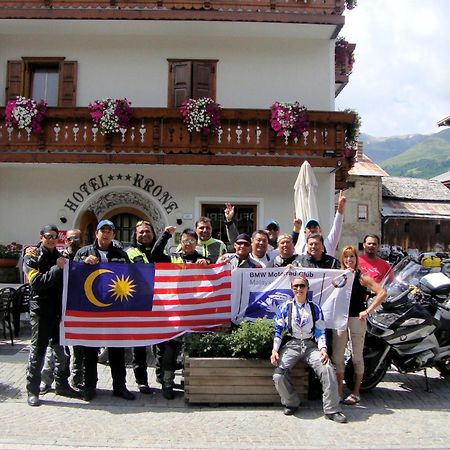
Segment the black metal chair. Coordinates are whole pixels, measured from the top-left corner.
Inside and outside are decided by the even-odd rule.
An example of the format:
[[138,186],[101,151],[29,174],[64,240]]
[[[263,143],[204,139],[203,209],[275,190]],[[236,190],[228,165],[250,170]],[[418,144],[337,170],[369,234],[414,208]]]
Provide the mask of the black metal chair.
[[14,329],[15,337],[18,337],[20,332],[20,317],[21,313],[28,313],[30,310],[30,284],[26,283],[17,288],[15,292],[13,304],[13,313],[12,313]]
[[4,338],[7,339],[6,331],[8,326],[11,341],[11,345],[14,345],[13,332],[12,317],[13,305],[15,293],[15,288],[8,287],[0,289],[0,318],[2,323]]

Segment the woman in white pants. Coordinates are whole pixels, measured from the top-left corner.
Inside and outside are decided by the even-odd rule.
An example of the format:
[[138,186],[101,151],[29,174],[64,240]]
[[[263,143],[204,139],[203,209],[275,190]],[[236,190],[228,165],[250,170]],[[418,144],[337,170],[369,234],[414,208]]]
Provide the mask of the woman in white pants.
[[[361,273],[358,267],[358,252],[354,246],[348,245],[342,251],[340,260],[342,269],[348,269],[355,272],[355,276],[351,296],[347,328],[342,330],[333,330],[333,351],[332,358],[335,365],[339,396],[343,399],[343,386],[345,365],[344,360],[345,350],[349,339],[351,343],[352,355],[355,376],[353,392],[342,401],[348,405],[354,405],[360,401],[360,388],[364,373],[364,366],[363,351],[366,328],[366,319],[368,314],[377,309],[379,305],[383,302],[387,295],[386,291],[370,277]],[[367,296],[370,291],[376,294],[370,306],[367,306]]]

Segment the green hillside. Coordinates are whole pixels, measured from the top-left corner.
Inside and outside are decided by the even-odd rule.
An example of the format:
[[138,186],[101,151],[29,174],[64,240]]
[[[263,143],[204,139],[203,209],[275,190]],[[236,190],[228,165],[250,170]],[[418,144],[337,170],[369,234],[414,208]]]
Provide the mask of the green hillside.
[[385,170],[392,176],[397,176],[421,178],[429,179],[450,170],[450,129],[445,131],[431,135],[426,139],[420,143],[414,145],[395,157],[384,160],[380,165]]

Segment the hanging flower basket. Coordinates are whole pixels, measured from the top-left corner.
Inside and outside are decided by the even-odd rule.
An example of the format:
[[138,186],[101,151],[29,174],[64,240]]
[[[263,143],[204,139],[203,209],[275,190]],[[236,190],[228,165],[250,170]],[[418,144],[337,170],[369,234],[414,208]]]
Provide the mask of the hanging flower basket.
[[16,99],[8,101],[5,110],[6,127],[14,127],[38,134],[42,132],[41,123],[47,115],[47,104],[43,99],[38,103],[34,100],[17,95]]
[[341,75],[347,76],[351,74],[355,60],[354,55],[354,44],[351,44],[342,37],[340,37],[336,40],[335,47],[335,63],[339,70]]
[[131,107],[131,102],[125,98],[123,99],[115,99],[107,98],[100,100],[96,100],[89,104],[90,115],[95,125],[99,127],[102,134],[107,134],[118,133],[122,129],[128,128],[128,126],[133,116],[133,111]]
[[295,138],[303,134],[308,128],[309,124],[306,118],[306,107],[300,105],[299,102],[289,103],[275,102],[271,107],[271,119],[270,121],[272,129],[277,133],[277,136],[282,136],[287,137],[291,136]]
[[345,0],[345,5],[348,10],[350,10],[354,9],[357,5],[357,0]]
[[218,133],[221,129],[221,105],[215,102],[211,98],[205,97],[196,100],[194,99],[188,99],[182,103],[179,109],[183,121],[187,126],[189,132],[202,132],[204,135]]

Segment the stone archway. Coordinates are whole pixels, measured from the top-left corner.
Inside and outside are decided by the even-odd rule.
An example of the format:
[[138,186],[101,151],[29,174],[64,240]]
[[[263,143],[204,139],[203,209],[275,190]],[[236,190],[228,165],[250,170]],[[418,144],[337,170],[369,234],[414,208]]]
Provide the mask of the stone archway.
[[94,216],[97,222],[103,218],[110,218],[118,214],[129,213],[152,223],[157,235],[161,234],[168,222],[166,215],[153,200],[152,198],[144,195],[140,192],[129,189],[116,189],[106,192],[102,192],[95,195],[86,202],[75,221],[85,234],[88,225],[92,226]]

